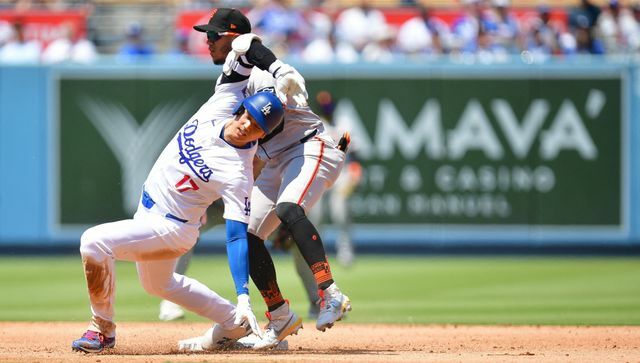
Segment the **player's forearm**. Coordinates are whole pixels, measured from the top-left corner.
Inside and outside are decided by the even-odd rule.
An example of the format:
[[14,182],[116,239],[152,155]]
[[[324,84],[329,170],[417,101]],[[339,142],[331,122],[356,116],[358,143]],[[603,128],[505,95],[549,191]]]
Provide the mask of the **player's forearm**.
[[262,42],[256,39],[254,39],[246,53],[246,57],[249,62],[260,69],[265,70],[271,73],[275,77],[278,71],[284,63],[276,57],[272,51],[262,44]]
[[277,61],[277,58],[272,51],[262,44],[263,43],[255,38],[251,43],[250,47],[246,53],[246,58],[252,65],[256,66],[260,69],[269,71],[273,74],[269,68]]
[[[305,85],[304,78],[291,66],[276,58],[272,51],[263,45],[259,38],[254,34],[245,34],[236,38],[232,44],[233,51],[237,56],[244,55],[244,59],[252,66],[258,67],[259,69],[268,71],[275,78],[275,93],[283,104],[291,104],[296,107],[304,107],[308,106],[307,100],[308,96]],[[240,61],[236,62],[241,65]]]
[[226,220],[226,233],[227,237],[226,246],[227,254],[229,265],[236,289],[238,295],[249,293],[248,286],[249,273],[248,254],[247,231],[247,224],[238,221],[230,220]]

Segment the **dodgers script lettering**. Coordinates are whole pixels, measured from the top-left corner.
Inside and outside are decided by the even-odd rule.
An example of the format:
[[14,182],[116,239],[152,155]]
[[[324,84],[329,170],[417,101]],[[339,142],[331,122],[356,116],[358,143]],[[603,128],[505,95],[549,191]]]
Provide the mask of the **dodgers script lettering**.
[[178,131],[177,140],[180,158],[179,160],[180,164],[186,164],[195,174],[198,178],[205,182],[208,182],[213,172],[210,167],[207,166],[199,151],[203,146],[197,146],[193,136],[196,132],[198,127],[198,120],[196,119],[191,121],[184,126],[181,132]]

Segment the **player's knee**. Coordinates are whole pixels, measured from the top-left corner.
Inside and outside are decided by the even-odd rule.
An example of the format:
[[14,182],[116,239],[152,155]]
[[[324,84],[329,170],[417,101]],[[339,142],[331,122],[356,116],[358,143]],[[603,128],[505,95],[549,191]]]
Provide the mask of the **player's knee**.
[[253,235],[263,242],[267,239],[268,239],[269,235],[272,231],[269,231],[267,227],[265,225],[263,220],[259,222],[252,220],[251,220],[250,224],[249,222],[247,233]]
[[140,278],[140,281],[143,288],[148,294],[159,297],[165,299],[171,294],[170,281],[160,281],[156,279],[146,279]]
[[96,232],[95,228],[90,228],[83,233],[80,239],[80,252],[83,257],[92,257],[96,258],[101,256],[101,250],[99,246],[100,237]]
[[160,291],[158,290],[157,286],[152,283],[141,280],[140,281],[143,288],[147,294],[155,296],[159,296]]
[[299,205],[294,203],[288,202],[285,202],[277,204],[275,210],[276,214],[281,221],[287,226],[291,226],[299,221],[307,218],[304,209]]
[[248,231],[248,235],[251,234],[254,236],[255,240],[259,241],[263,243],[269,236],[269,234],[265,233],[264,229],[263,227],[262,231]]

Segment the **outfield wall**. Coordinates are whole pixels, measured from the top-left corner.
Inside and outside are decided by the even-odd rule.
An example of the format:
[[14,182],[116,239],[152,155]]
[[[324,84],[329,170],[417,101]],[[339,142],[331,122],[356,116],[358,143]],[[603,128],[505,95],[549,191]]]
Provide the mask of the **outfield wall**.
[[[590,59],[530,66],[519,62],[497,66],[438,63],[397,67],[381,65],[300,66],[311,95],[323,89],[331,91],[337,100],[336,123],[352,131],[354,146],[365,170],[363,182],[351,199],[355,238],[360,245],[424,244],[429,245],[636,245],[640,244],[640,143],[638,67],[633,64]],[[219,70],[209,64],[159,61],[136,65],[107,62],[88,66],[0,67],[0,244],[73,245],[89,225],[130,217],[136,207],[141,185],[159,152],[170,141],[178,127],[210,96]],[[217,227],[203,235],[204,243],[221,243],[224,230]],[[336,235],[329,229],[328,241]]]

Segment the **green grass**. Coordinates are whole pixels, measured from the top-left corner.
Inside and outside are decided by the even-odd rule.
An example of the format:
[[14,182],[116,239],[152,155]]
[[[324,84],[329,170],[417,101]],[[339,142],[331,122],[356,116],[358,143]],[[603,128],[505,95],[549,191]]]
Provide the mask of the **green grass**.
[[[640,258],[562,258],[472,257],[464,258],[363,256],[352,268],[344,269],[333,262],[333,272],[342,289],[352,298],[354,310],[348,318],[348,322],[414,323],[610,325],[640,325]],[[87,320],[90,314],[80,257],[8,258],[3,256],[0,260],[0,321]],[[158,313],[158,299],[147,295],[138,283],[134,263],[118,262],[117,269],[116,320],[121,321],[155,321]],[[225,258],[218,256],[195,256],[188,274],[203,282],[222,295],[235,301],[233,285]],[[281,288],[295,310],[305,316],[307,309],[306,296],[289,256],[282,255],[275,258]],[[263,321],[264,304],[254,288],[251,292],[255,313]],[[205,321],[194,314],[189,314],[186,321]]]

